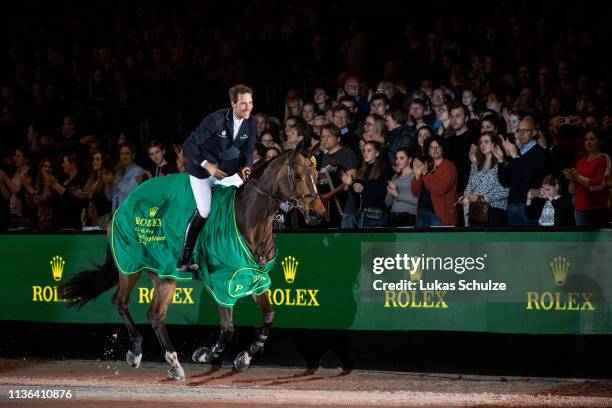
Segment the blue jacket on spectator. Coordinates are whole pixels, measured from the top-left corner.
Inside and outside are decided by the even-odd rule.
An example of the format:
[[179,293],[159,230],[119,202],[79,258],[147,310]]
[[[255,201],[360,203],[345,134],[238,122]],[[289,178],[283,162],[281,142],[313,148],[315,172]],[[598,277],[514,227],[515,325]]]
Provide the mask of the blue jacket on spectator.
[[114,212],[119,206],[126,196],[138,186],[138,182],[136,181],[136,177],[143,174],[144,169],[136,164],[133,163],[126,168],[123,175],[120,180],[117,180],[116,184],[112,188],[112,211]]
[[499,180],[502,186],[509,187],[509,203],[516,204],[525,204],[529,188],[539,188],[545,175],[549,173],[551,167],[549,153],[536,143],[536,144],[523,154],[511,160],[504,165],[500,165],[498,171]]

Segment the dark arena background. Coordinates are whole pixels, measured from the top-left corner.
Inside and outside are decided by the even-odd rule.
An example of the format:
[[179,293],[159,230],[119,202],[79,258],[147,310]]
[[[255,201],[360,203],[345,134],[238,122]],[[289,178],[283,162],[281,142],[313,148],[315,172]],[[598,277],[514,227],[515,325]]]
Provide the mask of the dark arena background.
[[[612,9],[607,2],[359,1],[201,0],[29,1],[4,3],[0,23],[0,406],[112,407],[145,404],[151,407],[366,406],[612,407],[612,229],[612,104]],[[220,204],[222,192],[230,191],[228,205]],[[67,307],[82,300],[82,308]]]

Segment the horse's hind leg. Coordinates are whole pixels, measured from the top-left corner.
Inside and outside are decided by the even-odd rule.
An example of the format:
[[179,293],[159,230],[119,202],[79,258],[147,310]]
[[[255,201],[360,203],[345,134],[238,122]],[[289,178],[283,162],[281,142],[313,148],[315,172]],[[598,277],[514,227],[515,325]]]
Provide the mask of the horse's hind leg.
[[135,326],[128,308],[130,294],[138,280],[140,279],[141,273],[137,273],[129,276],[119,274],[118,288],[112,298],[112,302],[116,306],[120,316],[121,316],[124,321],[127,328],[131,343],[131,347],[126,354],[126,359],[129,365],[134,368],[138,367],[141,361],[142,355],[142,336]]
[[150,272],[150,276],[154,284],[154,292],[152,301],[147,313],[148,318],[154,330],[162,349],[165,353],[164,357],[170,365],[168,372],[168,377],[180,380],[185,380],[185,374],[183,369],[179,362],[176,352],[167,332],[165,323],[168,306],[174,295],[176,287],[176,280],[162,280],[156,275]]
[[218,305],[218,309],[220,317],[220,335],[217,341],[210,349],[207,347],[201,347],[195,350],[192,356],[192,360],[195,362],[204,363],[210,363],[218,359],[221,355],[226,346],[232,338],[234,333],[233,316],[233,308],[225,308]]
[[251,344],[248,350],[240,352],[234,360],[234,365],[237,370],[243,371],[249,368],[253,356],[263,352],[265,343],[268,337],[274,318],[275,313],[269,298],[268,292],[267,291],[260,295],[253,295],[253,299],[257,303],[261,310],[263,315],[263,323],[255,338]]

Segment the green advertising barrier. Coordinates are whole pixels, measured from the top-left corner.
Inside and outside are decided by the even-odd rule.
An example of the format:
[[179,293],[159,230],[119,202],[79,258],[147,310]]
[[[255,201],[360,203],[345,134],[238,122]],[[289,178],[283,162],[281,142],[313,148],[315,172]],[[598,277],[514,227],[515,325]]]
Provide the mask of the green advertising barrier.
[[[275,326],[285,328],[376,330],[432,330],[562,334],[612,334],[612,278],[609,271],[612,264],[612,231],[597,231],[488,232],[418,231],[364,233],[282,233],[275,236],[279,251],[278,263],[270,275],[272,280],[270,296],[276,310]],[[57,285],[78,271],[105,260],[106,235],[95,234],[52,235],[0,235],[3,284],[0,289],[0,319],[40,322],[122,323],[110,301],[111,290],[79,311],[67,309],[57,297]],[[200,281],[180,282],[168,312],[168,323],[218,325],[216,305]],[[130,308],[136,323],[146,323],[146,310],[153,294],[150,279],[143,277],[132,293]],[[234,316],[236,325],[259,325],[262,315],[252,300],[245,298],[236,304]]]

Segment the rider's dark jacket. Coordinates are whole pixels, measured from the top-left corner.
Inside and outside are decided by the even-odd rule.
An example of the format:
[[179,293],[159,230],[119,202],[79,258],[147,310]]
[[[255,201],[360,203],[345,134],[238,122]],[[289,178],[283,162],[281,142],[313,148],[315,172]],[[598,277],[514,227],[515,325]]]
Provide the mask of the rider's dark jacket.
[[185,167],[187,173],[201,179],[207,178],[211,175],[201,166],[204,160],[217,165],[222,170],[229,175],[236,173],[242,166],[246,165],[252,168],[253,156],[257,133],[255,116],[251,116],[242,122],[237,135],[233,135],[233,110],[229,108],[214,112],[205,117],[200,124],[190,135],[186,140],[183,147],[186,158]]

